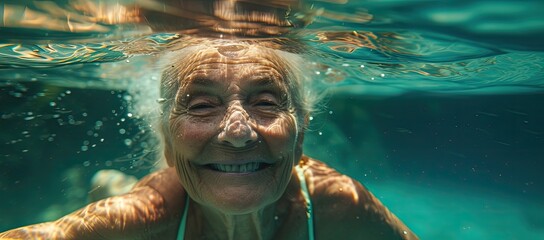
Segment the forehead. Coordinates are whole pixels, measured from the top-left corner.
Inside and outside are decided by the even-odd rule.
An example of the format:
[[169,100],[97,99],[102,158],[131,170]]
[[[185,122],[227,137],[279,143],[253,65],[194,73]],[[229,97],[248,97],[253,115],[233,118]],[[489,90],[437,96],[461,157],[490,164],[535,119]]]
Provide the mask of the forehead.
[[240,84],[261,85],[274,85],[283,89],[287,88],[288,74],[287,66],[281,58],[271,50],[260,47],[248,45],[229,44],[203,48],[196,50],[179,61],[178,66],[178,79],[181,92],[195,85],[200,86],[227,85],[233,83]]

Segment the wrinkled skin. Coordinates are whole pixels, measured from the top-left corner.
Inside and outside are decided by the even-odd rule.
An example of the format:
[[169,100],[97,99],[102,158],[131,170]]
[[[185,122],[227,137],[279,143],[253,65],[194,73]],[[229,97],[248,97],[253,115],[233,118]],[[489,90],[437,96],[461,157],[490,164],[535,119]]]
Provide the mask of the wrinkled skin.
[[54,222],[25,227],[0,234],[0,239],[18,238],[47,239],[175,239],[187,195],[190,200],[185,239],[308,239],[306,209],[299,180],[293,168],[296,163],[305,169],[304,173],[313,203],[315,218],[315,236],[320,239],[418,239],[415,235],[365,188],[361,184],[318,161],[302,156],[304,113],[297,110],[291,97],[294,93],[289,86],[281,60],[271,52],[255,46],[226,47],[212,46],[192,54],[189,61],[182,61],[174,66],[168,80],[178,84],[174,96],[165,96],[170,102],[163,116],[162,129],[165,145],[164,155],[170,167],[150,175],[140,181],[129,194],[99,201]]
[[[302,134],[298,134],[295,114],[279,66],[258,48],[231,45],[226,47],[212,48],[200,51],[193,62],[183,68],[192,70],[186,74],[180,74],[181,86],[177,94],[164,131],[166,146],[166,158],[170,166],[175,166],[182,183],[192,199],[202,205],[225,214],[244,214],[257,211],[279,199],[285,190],[290,179],[292,167],[301,155],[295,156],[295,149],[302,144]],[[225,166],[255,165],[266,165],[265,169],[253,172],[234,173],[217,171],[213,166],[220,165]]]

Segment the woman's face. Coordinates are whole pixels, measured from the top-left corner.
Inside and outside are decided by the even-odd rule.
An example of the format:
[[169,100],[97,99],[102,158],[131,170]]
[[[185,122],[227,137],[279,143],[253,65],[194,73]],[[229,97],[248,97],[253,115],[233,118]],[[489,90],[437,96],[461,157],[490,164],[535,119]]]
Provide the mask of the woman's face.
[[274,57],[256,48],[228,47],[203,50],[195,55],[179,74],[180,87],[175,98],[165,131],[166,149],[165,154],[169,164],[175,166],[186,190],[193,199],[203,205],[230,214],[241,214],[251,212],[263,207],[279,199],[288,185],[294,163],[300,157],[302,137],[297,128],[297,121],[284,75],[285,71]]

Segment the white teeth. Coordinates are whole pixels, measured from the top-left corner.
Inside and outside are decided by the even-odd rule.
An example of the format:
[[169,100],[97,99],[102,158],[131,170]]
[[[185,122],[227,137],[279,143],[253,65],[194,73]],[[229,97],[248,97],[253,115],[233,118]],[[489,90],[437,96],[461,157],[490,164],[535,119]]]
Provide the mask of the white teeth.
[[211,164],[211,167],[216,170],[224,172],[241,173],[249,172],[253,172],[259,169],[260,165],[260,163],[256,162],[251,162],[253,163],[241,164]]

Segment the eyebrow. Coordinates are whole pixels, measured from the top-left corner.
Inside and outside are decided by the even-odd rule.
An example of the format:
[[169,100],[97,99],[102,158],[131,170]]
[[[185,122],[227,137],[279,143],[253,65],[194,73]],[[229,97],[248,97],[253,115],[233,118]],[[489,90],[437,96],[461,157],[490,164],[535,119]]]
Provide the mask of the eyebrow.
[[180,92],[184,93],[184,92],[197,90],[202,89],[213,89],[222,83],[203,77],[198,77],[191,80],[189,80],[181,87]]

